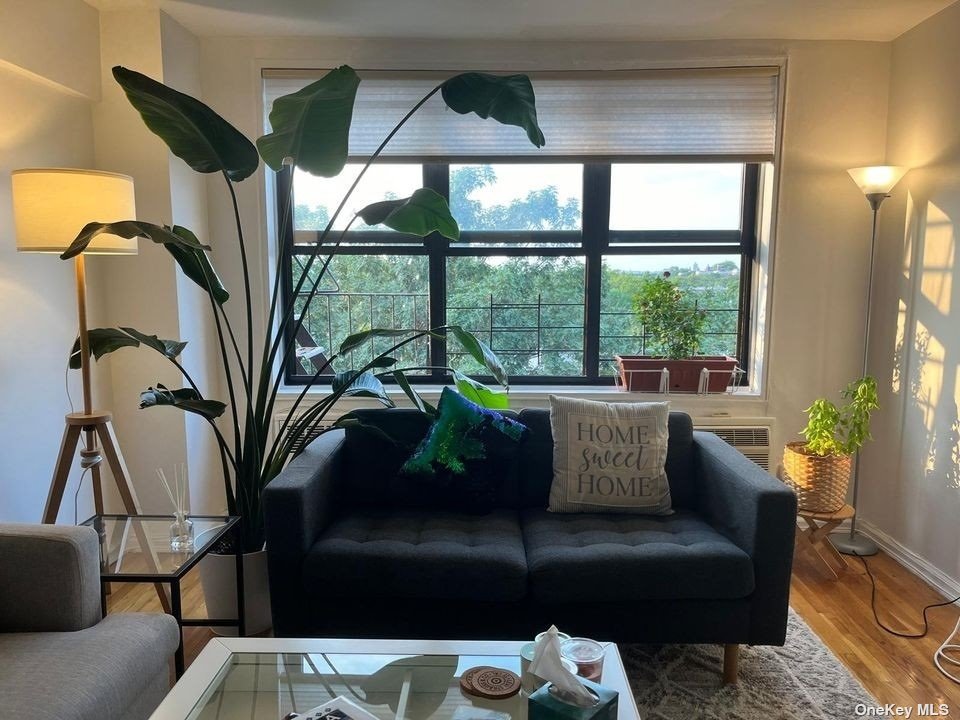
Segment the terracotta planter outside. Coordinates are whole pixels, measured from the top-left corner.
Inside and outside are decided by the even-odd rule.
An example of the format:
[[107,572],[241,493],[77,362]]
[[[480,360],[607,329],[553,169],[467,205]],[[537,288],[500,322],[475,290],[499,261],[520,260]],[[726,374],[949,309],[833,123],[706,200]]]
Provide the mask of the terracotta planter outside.
[[798,508],[806,511],[832,513],[842,508],[846,502],[847,492],[852,470],[852,455],[831,455],[821,456],[807,452],[805,442],[798,441],[786,444],[783,459],[783,481],[796,492],[798,500]]
[[674,360],[661,357],[643,356],[615,355],[622,388],[634,392],[660,392],[661,372],[665,367],[669,373],[669,392],[695,392],[699,391],[701,371],[705,368],[711,371],[707,387],[708,393],[723,393],[734,381],[738,360],[728,356],[700,356],[688,359]]
[[[200,575],[208,616],[212,618],[237,618],[236,585],[236,559],[233,554],[225,555],[210,553],[200,561]],[[246,631],[247,635],[256,635],[269,629],[272,625],[271,610],[267,577],[267,552],[263,550],[258,552],[244,554],[244,598]],[[236,628],[218,627],[212,629],[216,634],[224,636],[237,636]]]

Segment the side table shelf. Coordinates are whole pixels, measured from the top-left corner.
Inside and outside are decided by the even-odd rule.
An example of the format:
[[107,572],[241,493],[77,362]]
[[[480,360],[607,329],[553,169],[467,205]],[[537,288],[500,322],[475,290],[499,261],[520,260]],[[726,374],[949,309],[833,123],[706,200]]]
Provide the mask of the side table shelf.
[[[176,674],[178,678],[184,673],[183,628],[189,626],[236,627],[240,637],[245,636],[245,615],[243,585],[243,559],[240,518],[235,516],[189,516],[197,533],[193,549],[186,551],[172,551],[169,542],[169,529],[174,516],[154,515],[125,515],[103,514],[93,516],[81,524],[95,528],[100,536],[101,571],[100,573],[102,614],[107,614],[106,589],[109,583],[141,583],[168,584],[170,588],[170,613],[177,621],[180,633],[180,642],[175,656]],[[186,618],[182,617],[181,581],[188,572],[227,536],[232,534],[234,539],[236,563],[237,618]]]

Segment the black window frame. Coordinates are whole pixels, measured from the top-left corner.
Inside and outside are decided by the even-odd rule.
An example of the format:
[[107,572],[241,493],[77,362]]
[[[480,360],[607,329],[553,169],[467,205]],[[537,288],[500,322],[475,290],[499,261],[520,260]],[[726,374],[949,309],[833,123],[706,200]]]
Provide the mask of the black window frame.
[[[379,158],[377,163],[413,163],[422,165],[423,187],[431,188],[449,200],[449,176],[451,164],[524,164],[565,162],[583,165],[582,223],[580,231],[461,231],[461,239],[453,243],[435,232],[423,239],[388,231],[349,231],[350,244],[339,247],[337,255],[426,255],[429,263],[429,315],[431,328],[446,325],[446,262],[449,257],[522,256],[547,257],[582,257],[585,262],[583,376],[528,375],[510,377],[511,384],[534,385],[614,385],[616,376],[600,374],[601,273],[603,256],[630,255],[736,254],[741,257],[736,356],[743,371],[737,384],[749,385],[752,325],[751,316],[753,278],[756,263],[761,163],[743,162],[740,230],[610,230],[609,221],[612,165],[630,161],[604,161],[582,158],[552,158],[546,162],[529,158]],[[288,218],[278,226],[281,261],[281,294],[284,306],[289,306],[293,288],[293,254],[310,255],[310,245],[295,245],[294,212],[282,212],[294,174],[289,166],[277,174],[276,190],[277,218]],[[306,385],[313,376],[303,371],[297,358],[292,356],[283,371],[286,385]],[[430,339],[430,365],[447,365],[446,343],[441,339]],[[414,378],[418,384],[448,384],[449,375],[437,370]],[[293,326],[292,320],[284,329],[284,342],[290,342]],[[331,375],[321,375],[317,383],[331,382]],[[351,158],[351,162],[363,162],[362,158]],[[647,160],[643,164],[660,164]],[[492,378],[477,378],[489,382]]]

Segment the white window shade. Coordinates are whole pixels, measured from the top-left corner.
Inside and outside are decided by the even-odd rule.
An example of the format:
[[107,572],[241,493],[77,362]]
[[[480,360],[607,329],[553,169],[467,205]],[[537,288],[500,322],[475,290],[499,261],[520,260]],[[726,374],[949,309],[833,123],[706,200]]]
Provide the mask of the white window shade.
[[[539,122],[546,138],[546,147],[537,150],[527,139],[522,129],[458,114],[446,108],[439,94],[422,107],[389,143],[383,155],[414,158],[441,157],[449,159],[538,157],[623,159],[650,158],[704,158],[749,162],[772,161],[776,149],[778,67],[556,73],[529,73],[535,90]],[[350,137],[350,156],[359,158],[369,156],[400,119],[437,84],[457,73],[362,71]],[[264,75],[266,112],[277,97],[294,92],[322,75],[324,71],[265,70]]]

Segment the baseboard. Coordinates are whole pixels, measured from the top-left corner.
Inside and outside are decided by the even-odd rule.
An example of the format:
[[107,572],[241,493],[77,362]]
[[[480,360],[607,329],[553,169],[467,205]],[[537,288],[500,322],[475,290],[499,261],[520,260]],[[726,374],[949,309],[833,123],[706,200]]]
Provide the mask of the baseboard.
[[881,549],[898,562],[923,580],[937,591],[946,599],[952,599],[960,596],[960,581],[949,576],[924,558],[908,548],[895,539],[866,520],[859,520],[857,527],[865,535],[873,540]]

